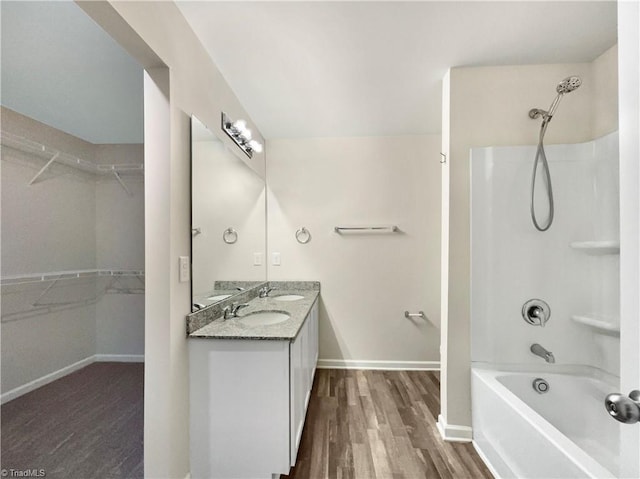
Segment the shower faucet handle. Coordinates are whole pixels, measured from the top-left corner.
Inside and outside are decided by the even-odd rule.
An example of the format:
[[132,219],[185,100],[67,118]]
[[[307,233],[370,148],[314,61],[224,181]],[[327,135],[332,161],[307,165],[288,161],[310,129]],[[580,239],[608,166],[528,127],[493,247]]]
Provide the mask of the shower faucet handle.
[[538,299],[531,299],[524,303],[522,310],[522,317],[529,325],[544,327],[546,322],[550,319],[551,310],[549,306],[545,301]]

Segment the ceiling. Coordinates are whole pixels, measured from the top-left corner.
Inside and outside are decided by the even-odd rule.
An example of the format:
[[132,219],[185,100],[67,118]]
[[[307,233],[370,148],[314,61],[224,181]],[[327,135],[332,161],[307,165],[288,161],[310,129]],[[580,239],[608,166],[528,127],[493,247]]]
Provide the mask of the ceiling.
[[[261,132],[268,138],[418,134],[440,132],[441,80],[449,66],[524,64],[591,61],[616,42],[616,2],[481,2],[398,2],[345,2],[323,1],[305,2],[181,1],[177,4]],[[1,1],[1,104],[92,143],[140,143],[143,138],[143,69],[72,1],[15,2]]]
[[23,2],[1,1],[1,105],[92,143],[143,143],[143,69],[126,52],[73,2],[65,1]]
[[546,2],[484,2],[480,1],[370,2],[252,2],[178,1],[179,8],[264,136],[270,138],[422,134],[441,132],[441,80],[449,67],[462,66],[589,62],[616,43],[616,2]]

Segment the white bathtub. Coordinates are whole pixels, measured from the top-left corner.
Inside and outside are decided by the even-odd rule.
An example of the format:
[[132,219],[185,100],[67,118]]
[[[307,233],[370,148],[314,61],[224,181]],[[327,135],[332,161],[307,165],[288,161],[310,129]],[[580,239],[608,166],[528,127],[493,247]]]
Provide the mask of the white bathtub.
[[[538,372],[517,372],[473,367],[472,372],[472,409],[474,442],[497,476],[503,478],[559,479],[578,478],[613,478],[618,474],[618,464],[620,424],[609,417],[604,407],[604,397],[615,390],[615,386],[598,376],[597,372],[584,367],[579,371],[558,373]],[[532,381],[540,377],[549,383],[549,392],[540,395],[532,388]]]

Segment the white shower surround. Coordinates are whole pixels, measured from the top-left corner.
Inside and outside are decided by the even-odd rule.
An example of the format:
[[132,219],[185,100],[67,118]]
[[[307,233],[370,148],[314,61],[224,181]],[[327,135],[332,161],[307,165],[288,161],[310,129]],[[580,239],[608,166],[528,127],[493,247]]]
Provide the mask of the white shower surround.
[[[531,437],[539,461],[573,464],[580,455],[566,453],[567,448],[558,446],[571,438],[564,433],[568,428],[552,421],[548,408],[530,409],[520,393],[507,392],[505,385],[478,372],[479,368],[529,370],[536,368],[551,374],[561,368],[576,367],[581,371],[592,370],[616,381],[620,373],[619,320],[619,258],[615,248],[583,250],[570,245],[577,242],[606,242],[609,246],[619,240],[619,203],[618,134],[612,133],[601,138],[581,144],[547,146],[555,203],[555,220],[548,232],[538,232],[532,224],[529,210],[531,175],[536,146],[478,148],[471,150],[471,286],[473,386],[472,393],[474,438],[481,449],[498,448],[505,460],[491,466],[500,470],[505,464],[511,464],[506,470],[525,478],[532,465],[518,448],[517,441],[504,440],[501,435],[526,436],[529,424],[539,432],[550,428],[558,435],[540,443]],[[522,305],[531,298],[540,298],[550,305],[552,316],[544,328],[529,325],[521,318]],[[487,408],[498,409],[495,401],[505,401],[523,421],[494,418],[509,426],[499,437],[488,431]],[[585,384],[585,380],[562,382],[565,394],[559,403],[570,403],[583,396],[578,385],[571,391],[571,385]],[[555,355],[556,365],[549,365],[529,351],[532,343],[539,343]],[[604,321],[606,328],[595,328],[575,320],[575,315]],[[537,211],[544,222],[546,206],[543,196],[537,195]],[[603,471],[617,468],[609,459],[607,465],[590,477],[609,477]],[[582,436],[590,432],[594,441],[600,440],[600,426],[587,429]],[[564,477],[584,477],[589,467],[583,463],[577,476],[569,472]],[[602,403],[606,395],[603,391],[593,404]],[[539,177],[538,190],[545,191]],[[601,405],[603,417],[610,421]],[[482,438],[484,446],[478,443],[477,438]]]

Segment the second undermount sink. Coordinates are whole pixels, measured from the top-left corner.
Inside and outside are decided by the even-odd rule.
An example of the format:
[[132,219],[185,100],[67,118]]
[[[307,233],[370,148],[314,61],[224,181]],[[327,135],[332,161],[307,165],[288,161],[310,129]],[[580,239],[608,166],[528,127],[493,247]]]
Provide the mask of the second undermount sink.
[[274,300],[281,301],[298,301],[296,300],[304,299],[304,296],[295,294],[290,294],[286,295],[282,295],[273,297]]
[[256,311],[258,312],[251,313],[238,319],[239,321],[246,325],[252,326],[265,325],[272,325],[281,323],[289,319],[290,315],[286,312],[274,311]]
[[208,297],[207,296],[207,300],[214,301],[220,301],[228,298],[231,297],[231,294],[218,294],[220,295],[216,295]]

